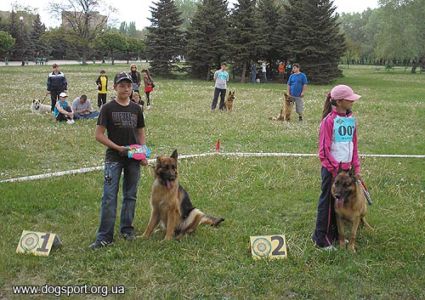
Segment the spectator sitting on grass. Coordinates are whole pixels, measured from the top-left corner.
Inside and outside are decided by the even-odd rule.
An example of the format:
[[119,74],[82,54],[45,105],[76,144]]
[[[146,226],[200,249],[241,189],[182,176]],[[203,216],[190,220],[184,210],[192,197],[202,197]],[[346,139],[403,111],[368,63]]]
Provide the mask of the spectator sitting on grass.
[[57,121],[61,122],[66,120],[68,124],[73,124],[74,122],[74,115],[72,109],[68,104],[66,100],[68,96],[65,92],[63,92],[59,94],[59,101],[56,102],[53,112],[53,114]]
[[89,99],[87,99],[87,96],[83,94],[79,97],[75,98],[72,103],[72,109],[74,113],[74,118],[77,119],[93,119],[98,117],[99,113],[99,112],[93,110],[91,103]]

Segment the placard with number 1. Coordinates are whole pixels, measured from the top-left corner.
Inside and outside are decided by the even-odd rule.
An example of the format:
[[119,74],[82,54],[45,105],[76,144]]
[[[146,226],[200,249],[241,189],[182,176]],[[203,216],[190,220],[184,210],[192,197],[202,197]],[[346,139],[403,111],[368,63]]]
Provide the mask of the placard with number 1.
[[61,243],[58,236],[56,234],[50,233],[36,232],[23,230],[18,246],[15,253],[28,253],[33,254],[39,256],[47,256],[49,255],[53,245],[60,245]]

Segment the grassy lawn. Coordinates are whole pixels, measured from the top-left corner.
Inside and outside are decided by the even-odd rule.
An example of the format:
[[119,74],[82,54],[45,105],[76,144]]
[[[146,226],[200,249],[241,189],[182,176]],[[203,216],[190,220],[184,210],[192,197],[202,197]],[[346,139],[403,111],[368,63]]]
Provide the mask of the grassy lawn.
[[[316,206],[320,189],[320,161],[316,158],[244,158],[213,156],[179,161],[180,179],[190,194],[195,205],[207,213],[226,218],[221,228],[200,227],[196,233],[177,242],[162,242],[163,232],[156,232],[150,240],[139,239],[130,244],[117,236],[114,247],[97,251],[88,250],[88,246],[94,239],[97,227],[103,177],[101,171],[78,175],[18,183],[0,183],[0,208],[1,224],[0,297],[12,298],[12,285],[125,285],[125,297],[130,299],[153,298],[214,298],[237,299],[241,298],[386,299],[425,299],[423,267],[425,263],[425,209],[425,159],[362,158],[363,176],[370,188],[375,203],[369,209],[368,221],[375,229],[374,233],[360,230],[358,237],[358,252],[354,255],[345,250],[328,253],[316,250],[309,239],[315,225]],[[230,83],[230,89],[235,89],[237,98],[232,113],[210,113],[209,108],[213,92],[213,83],[183,78],[172,80],[156,78],[156,89],[153,94],[153,109],[146,111],[147,137],[148,145],[155,154],[170,154],[176,147],[181,154],[194,154],[214,151],[215,142],[220,138],[224,152],[277,152],[316,153],[318,130],[323,102],[331,86],[309,86],[305,101],[305,122],[293,121],[285,124],[267,119],[280,111],[282,91],[287,87],[280,84],[250,84]],[[105,149],[94,140],[95,120],[82,121],[72,125],[54,123],[51,117],[32,114],[29,108],[33,98],[43,99],[49,66],[0,67],[0,173],[1,179],[102,165]],[[359,152],[366,154],[425,154],[425,74],[409,74],[401,68],[387,72],[369,67],[350,67],[336,83],[348,84],[363,97],[353,106],[359,125]],[[53,251],[48,258],[20,255],[14,253],[23,229],[58,233],[63,241],[63,248]],[[253,261],[249,249],[249,235],[286,234],[289,250],[288,260],[279,261]],[[70,100],[85,92],[96,105],[96,80],[100,65],[61,67],[68,79]],[[153,178],[152,168],[143,168],[134,226],[139,234],[144,230],[149,218],[149,193]],[[111,79],[115,72],[128,69],[127,65],[104,66]]]

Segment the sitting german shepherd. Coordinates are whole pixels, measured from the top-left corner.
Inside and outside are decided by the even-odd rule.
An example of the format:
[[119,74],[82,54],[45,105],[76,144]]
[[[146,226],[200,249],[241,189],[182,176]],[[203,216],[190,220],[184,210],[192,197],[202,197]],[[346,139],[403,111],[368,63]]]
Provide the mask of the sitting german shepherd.
[[292,97],[290,96],[285,92],[284,93],[284,97],[283,101],[282,108],[279,115],[276,117],[272,117],[268,119],[274,120],[283,121],[290,121],[291,113],[293,109],[293,104],[294,102]]
[[351,233],[348,245],[349,250],[356,252],[355,247],[355,241],[358,227],[361,221],[367,229],[374,230],[367,222],[365,218],[367,211],[367,205],[365,196],[363,191],[354,175],[353,169],[346,171],[340,169],[335,179],[331,189],[332,194],[335,199],[335,208],[340,248],[345,247],[344,224],[351,224]]
[[225,106],[227,111],[232,111],[233,107],[233,105],[235,98],[235,91],[233,91],[233,94],[230,90],[226,100],[225,101]]
[[165,240],[170,240],[174,237],[177,239],[181,238],[184,234],[193,232],[199,224],[208,224],[212,226],[218,226],[224,219],[210,216],[205,214],[200,210],[193,207],[188,194],[180,184],[178,180],[177,163],[177,150],[175,150],[170,157],[161,156],[157,158],[155,169],[155,179],[152,187],[151,200],[151,215],[149,223],[143,235],[144,237],[148,238],[159,223],[166,229]]

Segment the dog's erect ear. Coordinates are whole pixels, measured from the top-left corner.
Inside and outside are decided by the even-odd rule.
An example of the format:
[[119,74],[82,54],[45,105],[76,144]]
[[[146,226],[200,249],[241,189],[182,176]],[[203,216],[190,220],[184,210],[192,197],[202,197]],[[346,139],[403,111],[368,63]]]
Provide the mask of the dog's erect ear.
[[35,98],[32,102],[33,104],[35,102]]
[[170,157],[175,159],[176,161],[178,157],[177,149],[175,149],[171,155]]

